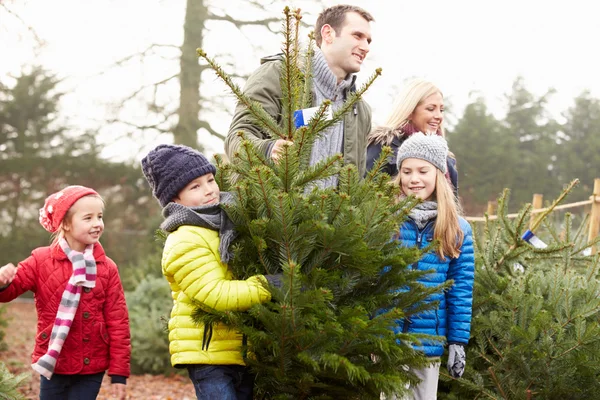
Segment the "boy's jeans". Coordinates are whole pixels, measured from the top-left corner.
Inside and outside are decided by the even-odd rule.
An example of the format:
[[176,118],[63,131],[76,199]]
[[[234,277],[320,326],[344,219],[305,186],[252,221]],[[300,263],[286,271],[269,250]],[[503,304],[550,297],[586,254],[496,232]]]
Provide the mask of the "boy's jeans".
[[188,367],[189,376],[193,383],[198,400],[251,400],[253,395],[254,378],[249,372],[247,367],[238,365],[194,365]]
[[45,377],[41,376],[40,387],[40,394],[39,398],[42,400],[92,400],[97,398],[102,382],[104,372],[87,375],[73,375],[53,374],[51,380],[47,380]]

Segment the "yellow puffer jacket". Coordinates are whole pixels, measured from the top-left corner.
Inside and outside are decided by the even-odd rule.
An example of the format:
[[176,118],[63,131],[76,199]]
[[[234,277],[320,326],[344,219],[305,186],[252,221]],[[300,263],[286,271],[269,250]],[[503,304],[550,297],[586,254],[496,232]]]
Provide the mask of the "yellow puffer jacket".
[[255,276],[245,280],[232,280],[232,275],[226,265],[222,263],[218,249],[220,241],[218,231],[190,225],[184,225],[168,235],[162,256],[162,270],[170,285],[174,302],[168,326],[169,334],[171,360],[172,366],[183,366],[187,364],[234,365],[244,365],[240,348],[242,343],[242,334],[232,330],[221,324],[214,325],[211,331],[204,332],[204,327],[195,325],[190,317],[194,307],[191,303],[191,298],[218,311],[241,311],[249,309],[253,305],[271,300],[266,279],[262,276]]

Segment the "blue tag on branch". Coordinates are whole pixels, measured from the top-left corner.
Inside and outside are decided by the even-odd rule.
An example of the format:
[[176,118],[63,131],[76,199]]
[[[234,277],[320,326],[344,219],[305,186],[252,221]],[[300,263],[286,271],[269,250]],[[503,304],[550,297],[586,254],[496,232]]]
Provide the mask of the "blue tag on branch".
[[529,230],[528,230],[523,234],[522,239],[529,243],[536,248],[545,248],[548,246],[543,241],[536,236]]
[[[310,120],[316,113],[320,107],[313,107],[311,108],[296,110],[294,113],[295,128],[299,128],[307,125]],[[325,113],[325,120],[329,120],[332,119],[331,108],[332,107],[328,107]]]

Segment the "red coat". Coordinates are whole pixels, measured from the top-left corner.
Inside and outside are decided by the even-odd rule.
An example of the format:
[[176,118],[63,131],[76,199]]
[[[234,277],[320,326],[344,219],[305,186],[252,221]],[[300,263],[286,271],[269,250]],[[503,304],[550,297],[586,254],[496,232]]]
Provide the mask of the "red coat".
[[[129,376],[131,351],[128,313],[123,290],[116,264],[106,256],[101,245],[97,242],[94,246],[94,255],[97,265],[97,280],[94,288],[82,288],[80,302],[70,330],[58,359],[54,372],[60,374],[93,374],[108,370],[109,375]],[[46,353],[62,294],[73,271],[71,263],[58,244],[47,247],[43,247],[33,250],[32,255],[19,264],[16,277],[10,285],[0,292],[0,302],[8,302],[27,291],[33,291],[38,320],[35,349],[32,355],[32,364]]]

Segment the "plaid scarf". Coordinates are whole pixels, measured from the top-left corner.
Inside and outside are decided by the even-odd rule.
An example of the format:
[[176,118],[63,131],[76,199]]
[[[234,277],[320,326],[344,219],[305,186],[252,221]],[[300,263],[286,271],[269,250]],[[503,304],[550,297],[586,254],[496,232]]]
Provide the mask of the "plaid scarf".
[[70,249],[65,239],[61,238],[58,242],[72,264],[73,268],[73,272],[64,290],[51,335],[47,353],[39,358],[35,364],[31,364],[33,369],[49,380],[52,376],[56,363],[64,343],[68,335],[72,323],[78,307],[81,294],[82,286],[91,288],[95,287],[96,275],[96,264],[93,254],[93,244],[86,247],[83,253]]

